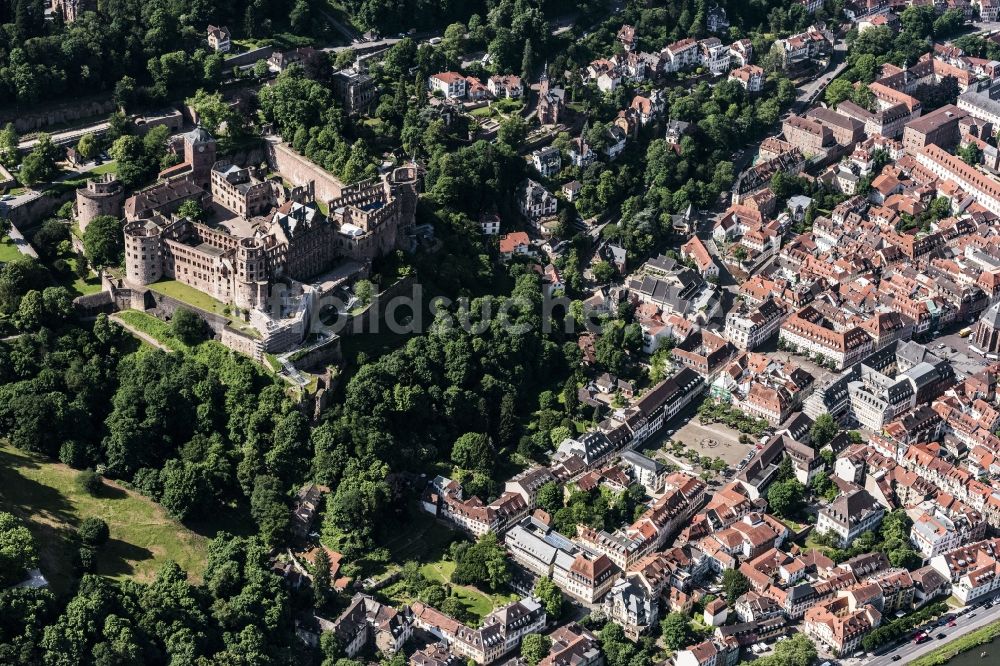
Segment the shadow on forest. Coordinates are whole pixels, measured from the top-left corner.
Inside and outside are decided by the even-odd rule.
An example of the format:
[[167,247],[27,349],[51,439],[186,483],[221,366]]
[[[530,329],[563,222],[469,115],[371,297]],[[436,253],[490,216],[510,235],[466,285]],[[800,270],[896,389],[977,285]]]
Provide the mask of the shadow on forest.
[[221,532],[225,532],[235,536],[246,537],[256,533],[256,524],[249,512],[249,506],[245,503],[240,503],[234,506],[215,507],[210,515],[202,515],[184,520],[184,525],[193,532],[212,540]]

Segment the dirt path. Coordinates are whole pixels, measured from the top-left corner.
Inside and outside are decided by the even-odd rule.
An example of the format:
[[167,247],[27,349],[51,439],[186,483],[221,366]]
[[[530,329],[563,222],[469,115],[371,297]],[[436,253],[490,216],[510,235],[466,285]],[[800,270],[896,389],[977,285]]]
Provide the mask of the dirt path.
[[115,314],[112,314],[109,318],[113,321],[121,326],[137,337],[151,345],[166,352],[171,353],[174,351],[160,342],[155,338],[139,330],[119,317]]

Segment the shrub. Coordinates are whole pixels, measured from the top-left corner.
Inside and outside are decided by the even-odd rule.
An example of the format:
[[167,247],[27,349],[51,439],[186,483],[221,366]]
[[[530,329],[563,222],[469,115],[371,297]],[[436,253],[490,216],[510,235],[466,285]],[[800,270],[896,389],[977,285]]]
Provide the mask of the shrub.
[[107,524],[104,520],[94,517],[90,517],[83,520],[78,529],[78,534],[82,542],[86,545],[96,547],[100,546],[107,542],[109,538],[109,529]]
[[204,340],[206,336],[206,325],[203,319],[194,312],[185,308],[179,308],[173,315],[171,323],[171,330],[175,337],[185,344],[191,346],[195,345]]
[[62,463],[74,468],[79,469],[85,466],[90,459],[90,453],[86,444],[78,440],[67,440],[61,444],[58,455],[59,459]]
[[76,482],[79,489],[84,492],[92,496],[98,496],[103,485],[101,477],[94,470],[88,469],[82,471],[77,477]]

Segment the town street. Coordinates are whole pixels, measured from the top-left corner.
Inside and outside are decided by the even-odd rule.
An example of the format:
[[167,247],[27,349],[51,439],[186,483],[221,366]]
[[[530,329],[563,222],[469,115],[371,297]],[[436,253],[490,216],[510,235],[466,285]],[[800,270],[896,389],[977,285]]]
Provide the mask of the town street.
[[[918,645],[909,640],[894,650],[887,653],[871,659],[863,660],[864,666],[888,666],[894,663],[908,663],[919,657],[940,647],[948,642],[1000,619],[1000,604],[990,609],[980,608],[973,612],[977,616],[970,620],[967,615],[957,617],[957,627],[945,627],[936,628],[930,632],[933,637],[942,632],[946,634],[946,639],[934,639]],[[894,655],[899,655],[900,659],[895,662],[892,659]]]

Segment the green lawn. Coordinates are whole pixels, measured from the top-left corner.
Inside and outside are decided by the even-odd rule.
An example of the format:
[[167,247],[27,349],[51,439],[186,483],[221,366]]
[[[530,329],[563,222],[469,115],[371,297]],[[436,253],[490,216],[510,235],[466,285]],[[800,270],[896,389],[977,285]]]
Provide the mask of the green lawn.
[[135,310],[126,310],[118,313],[117,317],[140,332],[150,336],[166,347],[174,351],[189,351],[190,347],[173,336],[169,324],[151,315]]
[[259,337],[259,333],[250,325],[239,318],[234,316],[229,306],[194,288],[176,280],[162,280],[148,286],[153,290],[205,311],[211,312],[228,318],[233,328],[254,337]]
[[54,273],[59,283],[70,291],[73,296],[79,296],[101,292],[101,281],[91,270],[86,278],[80,278],[76,273],[76,254],[69,253],[59,257],[64,263],[58,268],[54,265],[50,265],[50,270]]
[[[440,523],[427,513],[415,512],[410,518],[406,530],[384,544],[390,550],[392,562],[400,564],[409,561],[422,562],[421,573],[430,581],[451,587],[452,594],[460,599],[470,613],[480,619],[497,607],[516,599],[516,595],[490,595],[472,586],[455,585],[450,582],[456,563],[445,558],[447,547],[453,541],[464,537]],[[391,585],[384,592],[398,603],[410,603],[412,599],[394,593]]]
[[392,560],[399,563],[415,560],[419,562],[437,561],[441,559],[451,542],[463,538],[459,534],[438,522],[428,513],[414,509],[407,522],[407,529],[387,541],[384,545],[390,551]]
[[781,521],[784,524],[791,530],[797,533],[804,529],[806,526],[806,524],[797,522],[789,518],[782,518]]
[[494,608],[513,601],[516,597],[515,595],[488,595],[474,587],[451,584],[451,577],[455,568],[455,562],[440,560],[425,564],[421,567],[421,571],[428,580],[451,586],[452,595],[459,598],[471,614],[481,619],[491,612]]
[[107,173],[117,173],[117,165],[115,160],[111,160],[89,171],[87,176],[99,175]]
[[131,577],[141,581],[151,581],[160,566],[168,560],[174,560],[196,580],[203,574],[206,558],[207,538],[189,530],[166,514],[162,507],[137,493],[106,485],[99,497],[92,497],[76,488],[78,472],[62,464],[50,462],[43,457],[20,451],[5,443],[0,446],[0,509],[11,512],[26,521],[38,544],[42,570],[57,593],[66,592],[71,582],[75,547],[74,540],[75,528],[85,517],[100,517],[109,524],[111,539],[101,550],[97,562],[97,573],[118,579]]
[[10,262],[22,257],[22,254],[9,238],[5,237],[0,241],[0,263]]
[[101,281],[95,276],[91,275],[85,279],[77,277],[67,288],[75,295],[86,295],[101,292]]

